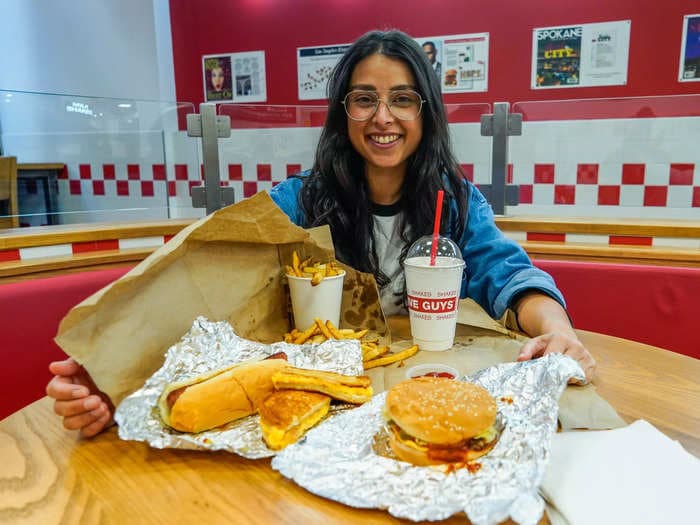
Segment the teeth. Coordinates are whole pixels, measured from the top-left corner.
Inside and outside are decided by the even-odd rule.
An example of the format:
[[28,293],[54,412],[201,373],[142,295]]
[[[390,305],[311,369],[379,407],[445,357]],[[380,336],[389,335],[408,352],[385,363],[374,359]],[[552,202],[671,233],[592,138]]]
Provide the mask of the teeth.
[[371,136],[372,140],[379,143],[383,144],[387,144],[397,140],[399,139],[399,135],[388,135],[378,136],[374,135],[376,136]]

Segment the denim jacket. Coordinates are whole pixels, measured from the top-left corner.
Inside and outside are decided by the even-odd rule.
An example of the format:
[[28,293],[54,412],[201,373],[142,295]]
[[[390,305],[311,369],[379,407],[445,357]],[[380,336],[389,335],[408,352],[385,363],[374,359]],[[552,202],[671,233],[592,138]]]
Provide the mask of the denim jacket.
[[[466,264],[462,281],[461,298],[469,297],[474,300],[495,319],[500,319],[509,307],[516,296],[527,290],[537,290],[553,298],[565,308],[565,301],[550,275],[534,266],[525,252],[516,242],[505,237],[495,224],[491,207],[476,187],[466,180],[465,182],[469,187],[469,198],[467,224],[460,239],[456,239],[451,235],[458,217],[458,209],[455,201],[451,201],[450,212],[449,229],[447,233],[459,246]],[[294,177],[281,182],[270,191],[271,198],[288,216],[292,222],[300,226],[304,225],[303,213],[299,205],[298,194],[303,182],[302,178]]]

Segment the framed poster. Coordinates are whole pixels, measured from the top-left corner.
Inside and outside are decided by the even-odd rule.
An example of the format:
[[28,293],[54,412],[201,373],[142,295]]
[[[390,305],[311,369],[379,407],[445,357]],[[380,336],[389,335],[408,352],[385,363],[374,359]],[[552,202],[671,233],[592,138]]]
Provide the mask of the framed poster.
[[326,100],[326,88],[328,80],[333,69],[345,51],[349,48],[350,44],[334,45],[297,48],[297,61],[298,95],[299,100]]
[[253,51],[214,55],[206,55],[202,57],[205,101],[225,101],[241,103],[266,101],[266,80],[265,57],[264,51]]
[[488,87],[488,73],[489,33],[455,35],[415,38],[416,42],[420,45],[427,56],[440,82],[441,90],[445,93],[486,92]]
[[231,54],[228,55],[206,55],[202,57],[203,76],[205,101],[233,101]]
[[625,85],[627,81],[630,31],[631,24],[629,20],[622,21],[540,28],[533,29],[532,75],[531,87],[535,89]]
[[257,102],[264,102],[267,100],[266,89],[266,78],[265,55],[265,51],[252,51],[235,53],[231,54],[233,75],[234,101],[238,103]]
[[700,81],[700,14],[684,15],[683,24],[683,29],[681,45],[681,50],[678,81],[685,82]]

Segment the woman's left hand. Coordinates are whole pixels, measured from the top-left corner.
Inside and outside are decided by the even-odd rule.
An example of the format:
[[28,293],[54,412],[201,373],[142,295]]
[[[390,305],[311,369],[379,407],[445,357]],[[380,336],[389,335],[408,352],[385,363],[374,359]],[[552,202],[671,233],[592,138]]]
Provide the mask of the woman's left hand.
[[[554,353],[563,353],[574,359],[578,362],[585,374],[586,378],[586,382],[590,382],[594,376],[596,365],[595,359],[580,341],[576,338],[565,333],[557,332],[551,332],[533,338],[522,346],[516,361],[524,361],[543,356],[544,355]],[[576,384],[584,384],[580,380],[572,379],[568,382]]]

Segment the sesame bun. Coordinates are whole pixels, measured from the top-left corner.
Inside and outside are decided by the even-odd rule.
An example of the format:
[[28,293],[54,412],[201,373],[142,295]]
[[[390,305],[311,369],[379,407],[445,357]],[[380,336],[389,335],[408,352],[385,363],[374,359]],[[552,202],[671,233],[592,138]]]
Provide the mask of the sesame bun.
[[388,391],[386,399],[386,411],[396,425],[406,433],[413,437],[431,444],[445,446],[456,445],[478,435],[494,425],[497,411],[495,400],[487,390],[475,384],[443,378],[429,377],[421,377],[401,382]]

